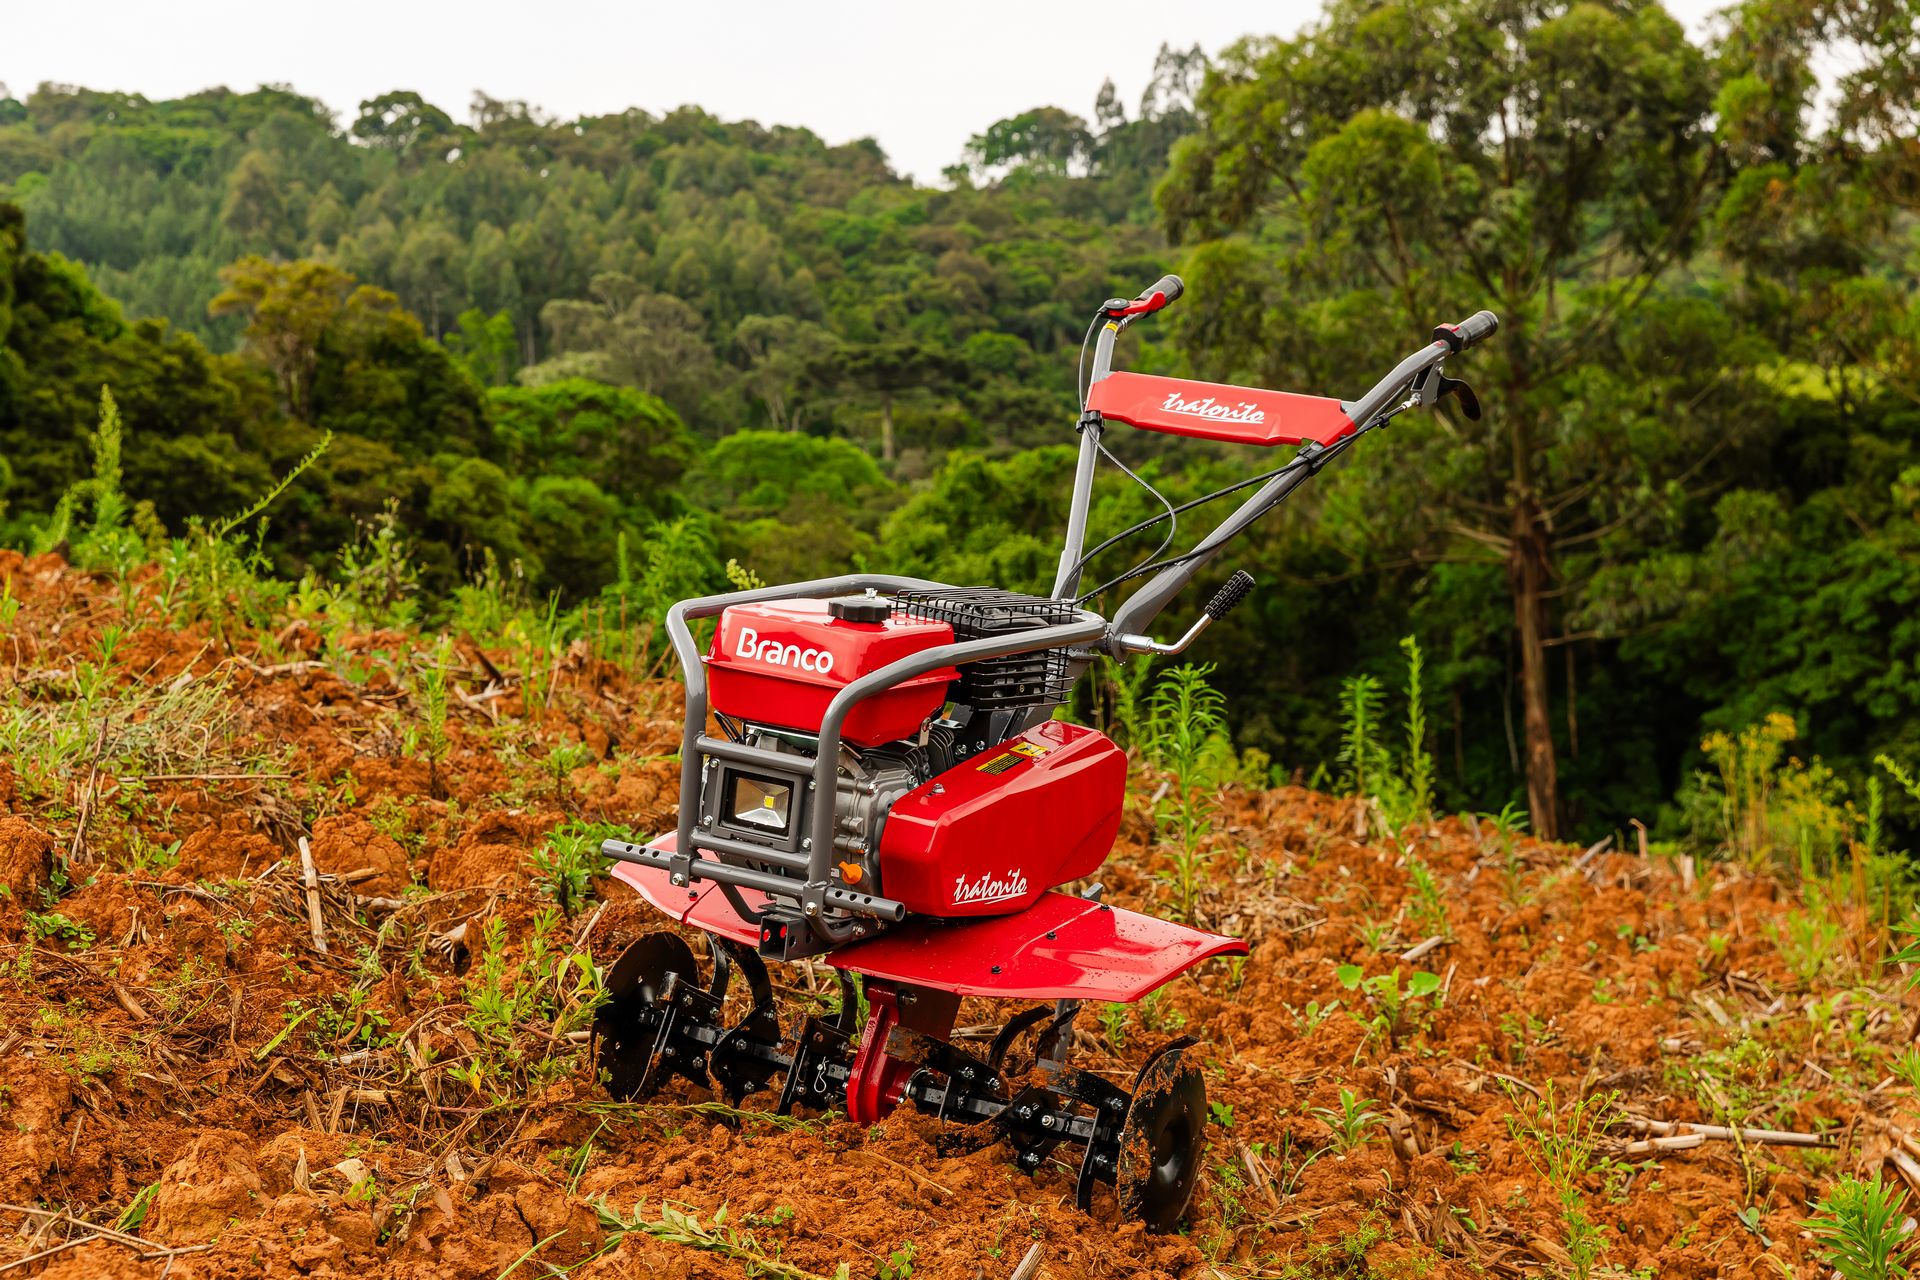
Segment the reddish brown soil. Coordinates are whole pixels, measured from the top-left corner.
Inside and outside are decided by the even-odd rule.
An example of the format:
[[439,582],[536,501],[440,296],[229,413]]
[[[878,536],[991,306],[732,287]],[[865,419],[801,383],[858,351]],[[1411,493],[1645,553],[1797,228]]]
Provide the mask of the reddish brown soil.
[[[121,626],[107,696],[127,702],[185,679],[219,682],[227,729],[207,735],[195,763],[141,772],[96,759],[37,789],[28,750],[0,766],[0,1266],[44,1277],[246,1277],[745,1276],[744,1249],[800,1274],[869,1276],[1004,1277],[1036,1241],[1048,1276],[1516,1276],[1569,1270],[1567,1214],[1537,1164],[1539,1103],[1617,1092],[1612,1128],[1572,1183],[1573,1208],[1607,1232],[1602,1267],[1679,1278],[1817,1273],[1803,1218],[1836,1172],[1875,1168],[1887,1152],[1884,1056],[1913,1020],[1891,997],[1806,989],[1770,941],[1792,904],[1772,881],[1705,866],[1690,890],[1670,863],[1512,840],[1455,819],[1389,834],[1358,803],[1299,790],[1224,790],[1198,919],[1251,941],[1250,959],[1206,965],[1116,1021],[1083,1017],[1079,1063],[1123,1081],[1172,1034],[1199,1035],[1215,1117],[1202,1187],[1186,1232],[1157,1238],[1119,1220],[1109,1195],[1082,1216],[1063,1168],[1018,1174],[1005,1147],[956,1152],[935,1123],[905,1112],[867,1131],[843,1121],[728,1115],[684,1085],[643,1106],[608,1105],[591,1079],[586,1052],[544,1024],[516,1027],[512,1060],[478,1089],[455,1074],[483,1052],[470,1021],[482,936],[496,920],[517,966],[549,904],[527,859],[562,821],[607,819],[646,833],[672,821],[677,695],[573,648],[554,661],[551,695],[536,699],[517,678],[525,655],[458,642],[448,753],[433,763],[418,745],[425,639],[279,618],[261,633],[168,625],[151,578],[132,592],[49,559],[0,555],[0,575],[22,608],[0,643],[0,712],[73,713],[78,668]],[[1625,1115],[1838,1132],[1838,1148],[1811,1152],[1719,1142],[1651,1156],[1625,1153]],[[658,920],[619,885],[605,880],[554,936],[604,965]],[[1124,906],[1168,911],[1144,781],[1105,882]],[[1417,1002],[1390,1037],[1362,1026],[1377,1011],[1335,977],[1345,964],[1442,977],[1441,998]],[[1413,890],[1412,858],[1432,869],[1449,936],[1409,964],[1394,957],[1441,930]],[[306,836],[322,883],[325,955],[310,940],[296,847]],[[1346,1155],[1329,1148],[1344,1088],[1380,1117]],[[797,1007],[833,985],[822,969],[788,974]],[[969,1001],[960,1024],[985,1025],[1011,1010]]]

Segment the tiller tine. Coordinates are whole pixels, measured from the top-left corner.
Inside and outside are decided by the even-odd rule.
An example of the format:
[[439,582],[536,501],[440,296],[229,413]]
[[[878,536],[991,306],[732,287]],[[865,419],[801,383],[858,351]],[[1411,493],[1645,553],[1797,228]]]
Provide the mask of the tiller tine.
[[[1151,1056],[1128,1091],[1095,1074],[1063,1066],[1079,1004],[1069,1000],[1020,1012],[997,1034],[984,1058],[973,1055],[948,1039],[959,999],[947,992],[867,979],[868,1021],[857,1040],[853,1034],[861,994],[842,970],[842,1009],[831,1018],[809,1017],[801,1023],[789,1051],[779,1027],[765,965],[751,947],[722,939],[710,945],[714,980],[702,989],[691,949],[674,933],[655,933],[633,943],[608,973],[609,998],[594,1021],[599,1060],[615,1098],[644,1100],[675,1075],[723,1091],[735,1103],[771,1088],[782,1071],[776,1111],[843,1109],[855,1123],[874,1124],[901,1104],[963,1127],[939,1140],[942,1151],[976,1149],[1004,1136],[1020,1169],[1036,1173],[1064,1145],[1078,1145],[1074,1199],[1083,1210],[1090,1208],[1097,1185],[1113,1185],[1122,1212],[1156,1230],[1169,1230],[1186,1211],[1200,1164],[1206,1109],[1202,1073],[1185,1059],[1193,1039],[1176,1040]],[[1031,1083],[1016,1089],[1006,1062],[1017,1041],[1037,1029]],[[722,1022],[726,989],[736,971],[746,978],[752,1007],[732,1026]]]

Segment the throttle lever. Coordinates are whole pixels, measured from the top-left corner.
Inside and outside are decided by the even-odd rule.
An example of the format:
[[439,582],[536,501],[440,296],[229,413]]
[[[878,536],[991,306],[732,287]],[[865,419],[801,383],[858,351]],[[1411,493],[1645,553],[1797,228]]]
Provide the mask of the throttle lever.
[[1123,635],[1117,638],[1118,646],[1130,652],[1168,655],[1181,653],[1212,623],[1226,616],[1248,596],[1256,585],[1255,579],[1244,570],[1236,570],[1210,600],[1200,616],[1180,639],[1170,644],[1159,642],[1145,636]]

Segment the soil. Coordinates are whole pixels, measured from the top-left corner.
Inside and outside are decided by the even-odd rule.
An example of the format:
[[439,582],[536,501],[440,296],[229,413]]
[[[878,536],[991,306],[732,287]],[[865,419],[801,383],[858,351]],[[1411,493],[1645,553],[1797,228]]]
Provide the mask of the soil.
[[[1293,788],[1219,788],[1196,922],[1249,940],[1250,957],[1206,963],[1141,1005],[1081,1018],[1075,1064],[1125,1083],[1167,1038],[1196,1035],[1213,1111],[1202,1183],[1183,1231],[1158,1237],[1122,1220],[1107,1191],[1082,1215],[1064,1165],[1020,1174],[1004,1145],[963,1144],[936,1121],[903,1110],[875,1127],[730,1109],[683,1083],[640,1105],[609,1102],[592,1074],[578,971],[552,961],[576,953],[602,968],[660,919],[619,883],[597,876],[575,901],[534,860],[554,838],[599,823],[647,835],[673,822],[678,687],[598,658],[584,641],[556,654],[453,636],[444,751],[430,746],[433,638],[279,614],[270,627],[180,623],[154,576],[126,583],[0,552],[17,615],[0,639],[0,711],[20,733],[0,780],[0,1272],[43,1277],[731,1277],[1005,1278],[1037,1242],[1043,1277],[1655,1275],[1680,1279],[1822,1272],[1805,1221],[1838,1174],[1882,1169],[1903,1122],[1886,1066],[1914,1025],[1898,977],[1868,986],[1885,932],[1860,919],[1811,968],[1790,944],[1802,908],[1780,883],[1750,871],[1539,843],[1483,820],[1448,818],[1389,831],[1375,804]],[[1171,831],[1157,832],[1148,798],[1167,781],[1141,769],[1120,843],[1101,876],[1116,904],[1170,915]],[[1680,1150],[1637,1151],[1633,1118],[1816,1132],[1832,1145],[1808,1149],[1715,1140]],[[777,973],[796,1016],[832,1003],[832,973],[819,964]],[[1346,966],[1439,988],[1400,1007],[1341,981]],[[315,945],[299,849],[312,854],[324,952]],[[968,1000],[959,1026],[989,1028],[1016,1010]],[[499,996],[543,983],[546,996],[489,1022]],[[1594,1265],[1580,1251],[1582,1221],[1599,1231]]]

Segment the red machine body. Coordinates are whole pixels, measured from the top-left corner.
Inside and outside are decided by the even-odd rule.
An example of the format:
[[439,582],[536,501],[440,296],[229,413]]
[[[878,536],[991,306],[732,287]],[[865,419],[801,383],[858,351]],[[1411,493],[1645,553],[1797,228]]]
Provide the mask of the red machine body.
[[[866,623],[833,617],[823,599],[789,599],[731,606],[722,612],[706,662],[713,709],[736,718],[810,733],[817,732],[828,703],[847,684],[898,659],[954,640],[950,624],[894,614],[884,622]],[[945,703],[947,686],[958,674],[951,666],[903,682],[856,705],[842,728],[843,741],[868,748],[911,736]]]
[[881,891],[915,913],[943,917],[1002,915],[1025,909],[1052,887],[1093,873],[1105,859],[1119,830],[1126,779],[1125,755],[1105,734],[1063,721],[1045,721],[957,765],[896,800],[880,837]]
[[[1043,1000],[1135,1001],[1208,957],[1247,953],[1244,941],[1057,892],[1045,892],[1018,914],[968,920],[916,920],[832,952],[825,963],[883,981],[966,996]],[[718,886],[707,881],[692,889],[675,886],[665,871],[623,862],[611,872],[672,919],[750,947],[758,940],[756,927],[740,918]],[[676,838],[666,833],[647,847],[671,853]],[[743,901],[758,909],[766,898],[753,890],[740,890]]]

